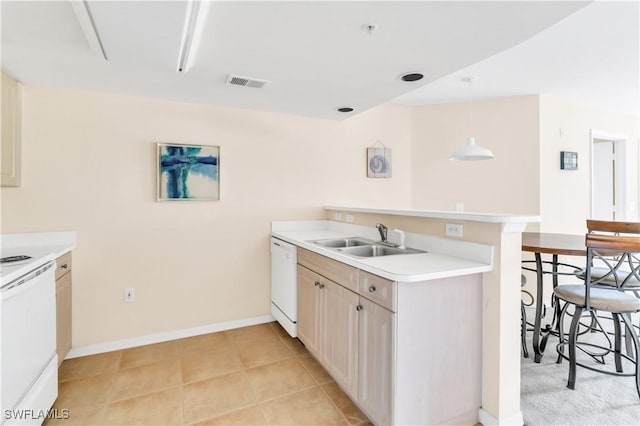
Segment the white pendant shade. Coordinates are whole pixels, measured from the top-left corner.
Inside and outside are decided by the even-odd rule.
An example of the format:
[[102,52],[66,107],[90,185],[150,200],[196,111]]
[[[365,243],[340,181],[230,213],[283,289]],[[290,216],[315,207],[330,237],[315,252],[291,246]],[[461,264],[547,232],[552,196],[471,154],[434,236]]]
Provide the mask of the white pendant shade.
[[465,145],[453,153],[449,158],[449,160],[456,161],[464,161],[485,160],[494,158],[493,153],[488,149],[478,145],[476,145],[474,137],[470,137]]

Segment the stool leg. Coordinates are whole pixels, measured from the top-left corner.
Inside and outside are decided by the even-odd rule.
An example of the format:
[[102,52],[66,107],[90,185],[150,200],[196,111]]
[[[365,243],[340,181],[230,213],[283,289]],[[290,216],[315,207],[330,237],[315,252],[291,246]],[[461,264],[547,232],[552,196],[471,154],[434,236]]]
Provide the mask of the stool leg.
[[576,306],[570,329],[569,336],[569,357],[570,365],[568,382],[567,387],[573,390],[575,389],[576,373],[576,346],[577,334],[581,316],[584,308],[580,306]]
[[558,357],[556,363],[561,364],[564,357],[560,354],[564,354],[564,347],[566,339],[564,333],[564,320],[566,312],[570,304],[565,302],[565,303],[558,318],[558,330],[559,344],[557,348],[558,353]]
[[523,354],[524,358],[528,358],[528,351],[526,341],[527,324],[526,317],[526,312],[524,303],[521,302],[521,341],[523,352]]
[[616,372],[623,372],[622,366],[621,359],[621,340],[622,340],[620,323],[621,319],[618,313],[612,313],[612,316],[614,328],[614,358],[615,362]]
[[636,388],[640,398],[640,363],[638,358],[640,358],[639,354],[640,348],[640,343],[639,339],[634,330],[630,314],[628,313],[621,314],[626,328],[626,332],[630,335],[632,340],[635,347],[636,356],[635,369],[635,374]]

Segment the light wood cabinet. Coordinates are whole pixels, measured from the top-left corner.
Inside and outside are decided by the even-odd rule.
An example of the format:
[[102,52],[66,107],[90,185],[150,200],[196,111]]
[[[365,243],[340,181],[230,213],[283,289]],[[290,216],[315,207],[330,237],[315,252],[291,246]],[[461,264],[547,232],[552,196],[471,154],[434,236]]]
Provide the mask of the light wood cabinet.
[[299,338],[305,345],[308,351],[319,359],[320,327],[321,302],[319,285],[322,277],[316,273],[302,266],[298,266],[297,281],[297,298],[298,310],[297,333]]
[[360,302],[358,338],[359,357],[358,361],[359,369],[359,389],[357,399],[363,410],[368,413],[377,424],[391,424],[392,380],[393,352],[394,344],[393,340],[394,320],[394,313],[364,298],[361,298]]
[[414,424],[477,424],[481,398],[481,372],[482,276],[478,274],[407,283],[398,283],[303,249],[298,248],[298,336],[325,369],[375,425]]
[[71,262],[71,253],[69,252],[56,259],[57,266],[56,271],[56,335],[57,345],[58,365],[60,365],[71,348],[72,338],[72,285]]
[[321,282],[325,285],[322,290],[323,306],[321,320],[321,361],[327,371],[349,396],[355,399],[358,393],[358,350],[359,346],[358,337],[358,313],[361,308],[359,304],[359,295],[329,280],[325,279]]
[[21,185],[21,84],[14,80],[2,71],[1,76],[1,139],[0,144],[1,148],[0,161],[0,186],[11,186],[16,187]]

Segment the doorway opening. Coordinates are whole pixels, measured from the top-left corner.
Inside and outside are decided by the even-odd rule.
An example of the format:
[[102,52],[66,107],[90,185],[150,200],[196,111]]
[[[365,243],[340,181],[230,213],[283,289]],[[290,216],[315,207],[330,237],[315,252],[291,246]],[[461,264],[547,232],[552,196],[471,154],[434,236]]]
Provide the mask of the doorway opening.
[[598,220],[625,220],[627,216],[626,205],[627,207],[626,192],[627,184],[626,163],[627,137],[623,135],[617,135],[607,132],[599,131],[591,129],[591,218]]

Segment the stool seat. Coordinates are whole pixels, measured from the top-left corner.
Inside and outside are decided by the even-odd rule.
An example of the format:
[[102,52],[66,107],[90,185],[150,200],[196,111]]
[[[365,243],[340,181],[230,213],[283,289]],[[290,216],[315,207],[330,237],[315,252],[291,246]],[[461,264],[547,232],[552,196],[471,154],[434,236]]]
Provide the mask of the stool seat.
[[[640,299],[632,295],[613,289],[592,288],[590,291],[590,305],[593,309],[619,313],[630,312],[636,312],[640,310]],[[563,300],[579,306],[585,306],[585,285],[581,284],[575,284],[571,285],[560,285],[553,290],[557,297]]]
[[[619,286],[631,272],[618,269],[620,270],[615,271],[616,278],[609,268],[603,267],[593,267],[591,270],[591,276],[592,282],[597,281],[598,284],[604,285]],[[636,277],[632,275],[623,286],[629,288],[640,288],[640,280]],[[582,269],[578,269],[574,271],[577,276],[582,279],[586,279],[586,272]],[[608,273],[610,275],[603,279]]]

